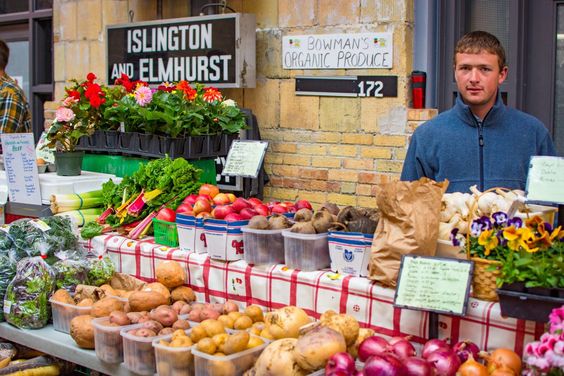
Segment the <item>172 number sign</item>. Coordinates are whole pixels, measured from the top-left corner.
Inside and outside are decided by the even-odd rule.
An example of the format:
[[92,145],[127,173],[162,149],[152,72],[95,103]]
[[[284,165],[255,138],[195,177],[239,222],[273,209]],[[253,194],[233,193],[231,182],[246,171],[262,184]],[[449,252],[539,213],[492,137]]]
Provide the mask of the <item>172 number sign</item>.
[[310,77],[300,76],[296,78],[296,95],[327,96],[362,97],[375,97],[379,98],[388,97],[397,97],[397,76],[348,76],[326,77]]

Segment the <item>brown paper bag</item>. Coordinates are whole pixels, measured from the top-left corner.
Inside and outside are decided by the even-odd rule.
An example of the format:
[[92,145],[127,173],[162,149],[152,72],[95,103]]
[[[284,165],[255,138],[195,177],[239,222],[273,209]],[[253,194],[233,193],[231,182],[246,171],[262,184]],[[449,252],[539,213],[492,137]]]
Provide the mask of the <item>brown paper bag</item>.
[[412,182],[398,181],[376,186],[377,206],[381,211],[381,217],[375,232],[371,252],[371,259],[369,265],[369,278],[386,286],[395,287],[396,285],[402,255],[434,256],[438,237],[439,219],[441,204],[441,199],[448,186],[448,181],[439,183],[427,178]]

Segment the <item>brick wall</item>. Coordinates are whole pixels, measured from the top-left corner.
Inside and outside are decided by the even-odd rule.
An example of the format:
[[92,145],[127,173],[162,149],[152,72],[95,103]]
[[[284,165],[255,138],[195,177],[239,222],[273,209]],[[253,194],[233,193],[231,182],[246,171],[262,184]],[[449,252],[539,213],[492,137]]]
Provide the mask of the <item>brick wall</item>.
[[[251,108],[257,117],[262,138],[270,143],[265,162],[265,168],[270,177],[270,182],[265,188],[265,199],[290,200],[303,197],[317,204],[329,201],[342,205],[374,206],[373,193],[375,185],[398,179],[410,135],[419,122],[435,115],[434,110],[412,110],[407,108],[409,101],[409,75],[412,70],[413,12],[413,0],[230,0],[227,4],[239,12],[255,13],[257,21],[257,86],[252,89],[223,89],[225,96],[235,99],[242,107]],[[95,72],[101,81],[105,80],[105,26],[128,22],[128,11],[133,9],[135,21],[156,19],[156,2],[148,0],[54,0],[55,68],[56,98],[62,98],[66,81],[74,77],[84,77],[88,71]],[[305,34],[353,33],[368,32],[392,32],[394,37],[394,54],[393,69],[305,71],[282,69],[281,56],[282,36]],[[294,92],[295,76],[304,74],[325,76],[344,75],[398,75],[398,98],[356,98],[296,96]],[[165,17],[182,17],[188,14],[187,2],[164,0]]]

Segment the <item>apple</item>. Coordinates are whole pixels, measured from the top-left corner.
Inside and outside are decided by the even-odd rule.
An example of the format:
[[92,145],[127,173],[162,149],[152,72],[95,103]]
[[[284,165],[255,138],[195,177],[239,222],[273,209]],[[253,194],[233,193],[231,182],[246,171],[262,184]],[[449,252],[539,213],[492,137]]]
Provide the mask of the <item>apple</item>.
[[176,215],[175,211],[170,208],[165,207],[159,210],[156,217],[157,219],[169,222],[175,222],[176,216]]
[[232,193],[227,193],[227,195],[231,203],[232,203],[236,200],[236,196]]
[[176,210],[176,213],[185,213],[191,211],[193,211],[193,207],[191,204],[187,203],[183,203],[179,205]]
[[225,205],[231,203],[231,202],[227,194],[223,193],[220,193],[216,195],[213,199],[214,204],[219,205]]
[[199,194],[196,199],[197,200],[202,199],[207,200],[210,204],[213,203],[212,199],[209,195],[205,194]]
[[280,202],[278,201],[272,201],[267,204],[267,205],[269,209],[271,209],[276,205],[280,204]]
[[198,218],[211,218],[211,214],[208,212],[201,212],[195,217]]
[[201,195],[207,195],[211,198],[215,197],[218,193],[219,195],[219,189],[217,186],[210,184],[203,184],[200,188],[198,193]]
[[288,208],[280,204],[275,204],[271,209],[271,213],[274,214],[283,214],[288,212]]
[[196,216],[200,213],[202,212],[206,212],[210,213],[212,209],[211,205],[209,201],[205,199],[198,199],[193,206],[193,211]]
[[245,208],[241,210],[239,214],[244,218],[242,219],[250,219],[256,215],[260,214],[254,209],[252,208]]
[[219,219],[224,219],[228,214],[235,213],[235,211],[232,207],[231,205],[219,205],[215,207],[211,213],[214,218]]
[[232,205],[234,210],[239,213],[242,209],[249,208],[253,207],[252,206],[248,201],[243,198],[239,197],[232,203]]
[[270,213],[270,211],[267,205],[263,204],[259,204],[261,205],[257,205],[252,209],[256,210],[259,215],[268,216]]
[[298,210],[303,208],[307,208],[308,209],[313,210],[311,203],[307,200],[303,199],[302,200],[298,200],[295,205],[295,208]]
[[228,222],[231,222],[244,220],[244,219],[240,214],[236,213],[231,213],[225,216],[227,217],[223,218]]
[[191,205],[194,205],[198,196],[199,195],[193,194],[189,194],[183,201],[183,203],[187,203]]
[[254,207],[258,205],[263,204],[263,202],[259,199],[255,197],[252,197],[246,200]]

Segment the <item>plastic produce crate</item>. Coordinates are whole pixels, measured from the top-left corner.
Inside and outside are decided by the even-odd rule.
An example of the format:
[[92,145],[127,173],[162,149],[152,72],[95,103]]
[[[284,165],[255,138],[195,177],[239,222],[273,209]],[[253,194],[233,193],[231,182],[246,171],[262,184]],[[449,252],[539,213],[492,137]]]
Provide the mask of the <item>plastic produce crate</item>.
[[[160,344],[162,340],[169,342],[171,341],[172,335],[168,335],[159,339],[153,340],[152,344],[155,352],[156,368],[158,376],[175,376],[194,375],[194,358],[191,351],[193,346],[185,347],[172,347]],[[184,330],[188,334],[191,330]]]
[[496,290],[499,297],[499,300],[502,316],[506,316],[520,319],[537,321],[542,322],[546,322],[552,309],[560,307],[564,304],[564,298],[554,297],[507,290],[501,288]]
[[142,375],[154,375],[156,371],[156,367],[155,352],[152,345],[153,341],[164,338],[164,336],[146,337],[140,337],[128,333],[128,331],[135,328],[122,328],[120,334],[123,340],[123,346],[124,364],[127,369],[135,373]]
[[247,225],[241,228],[243,235],[243,242],[245,246],[244,259],[248,264],[257,265],[265,265],[284,264],[285,260],[284,251],[284,239],[282,235],[282,230],[262,230],[249,228]]
[[53,325],[54,329],[58,331],[66,333],[70,333],[70,323],[73,318],[80,315],[86,315],[90,314],[91,306],[81,307],[74,305],[64,303],[60,302],[54,301],[50,299],[49,301],[51,304],[52,309]]
[[321,270],[330,266],[330,259],[328,245],[328,233],[316,234],[302,234],[290,232],[289,230],[284,230],[282,234],[284,238],[285,263],[288,267],[308,271]]
[[155,243],[167,246],[174,247],[178,247],[179,244],[178,239],[178,234],[177,227],[175,222],[171,222],[160,220],[156,218],[153,218],[154,236]]
[[120,333],[122,329],[126,329],[126,330],[143,327],[141,324],[135,324],[123,326],[108,326],[109,321],[109,317],[95,318],[92,322],[94,329],[95,351],[98,358],[107,363],[114,364],[118,364],[122,362],[124,358],[123,349],[123,341]]

